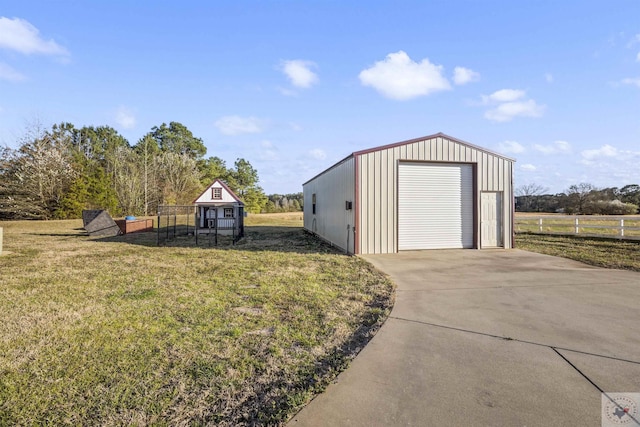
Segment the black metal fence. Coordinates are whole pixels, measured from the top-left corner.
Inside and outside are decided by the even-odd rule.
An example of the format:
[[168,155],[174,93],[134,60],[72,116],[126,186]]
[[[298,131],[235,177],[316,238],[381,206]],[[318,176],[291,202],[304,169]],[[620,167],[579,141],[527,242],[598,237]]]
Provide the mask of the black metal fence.
[[185,205],[181,206],[173,205],[159,205],[157,215],[157,244],[161,245],[167,242],[175,239],[180,236],[189,236],[194,235],[196,230],[195,217],[195,211],[196,207],[193,205]]
[[201,219],[197,213],[197,207],[193,205],[159,205],[157,215],[157,245],[159,246],[180,237],[194,237],[196,245],[203,243],[217,246],[221,243],[234,244],[244,236],[244,211],[240,207],[238,216],[234,218],[220,218],[216,217]]
[[[211,218],[207,218],[203,219],[196,215],[196,245],[205,240],[210,245],[218,246],[220,239],[224,241],[230,240],[230,244],[235,244],[238,240],[244,236],[244,213],[242,208],[240,208],[238,217],[232,218],[221,218],[217,217]],[[214,211],[216,216],[218,211]]]

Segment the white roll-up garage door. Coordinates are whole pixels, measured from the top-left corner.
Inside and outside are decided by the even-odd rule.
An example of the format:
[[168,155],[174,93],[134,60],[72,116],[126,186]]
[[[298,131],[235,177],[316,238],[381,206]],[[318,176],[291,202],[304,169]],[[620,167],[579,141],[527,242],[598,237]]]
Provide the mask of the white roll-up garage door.
[[398,173],[398,240],[399,250],[459,248],[473,248],[473,169],[471,165],[463,164],[400,163]]

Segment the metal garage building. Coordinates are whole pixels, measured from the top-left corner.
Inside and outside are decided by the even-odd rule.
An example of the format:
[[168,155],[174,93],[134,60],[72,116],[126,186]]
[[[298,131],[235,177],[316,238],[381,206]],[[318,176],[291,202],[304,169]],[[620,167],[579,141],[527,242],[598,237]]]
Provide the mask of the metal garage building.
[[360,254],[383,253],[421,249],[513,247],[513,166],[514,160],[438,132],[434,135],[355,152],[303,184],[304,200],[304,228],[347,252]]

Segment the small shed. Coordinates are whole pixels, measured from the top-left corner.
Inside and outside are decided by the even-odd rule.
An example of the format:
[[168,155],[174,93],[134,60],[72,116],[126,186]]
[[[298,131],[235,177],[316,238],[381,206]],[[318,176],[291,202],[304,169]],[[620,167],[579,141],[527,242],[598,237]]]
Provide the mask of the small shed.
[[460,248],[513,248],[513,165],[515,160],[444,134],[439,133],[423,137],[355,152],[303,184],[304,202],[304,228],[349,253],[361,254],[392,253],[404,250]]
[[244,233],[244,204],[238,197],[223,181],[217,179],[193,202],[196,206],[196,229],[198,234],[211,234],[232,235],[236,238],[241,237]]

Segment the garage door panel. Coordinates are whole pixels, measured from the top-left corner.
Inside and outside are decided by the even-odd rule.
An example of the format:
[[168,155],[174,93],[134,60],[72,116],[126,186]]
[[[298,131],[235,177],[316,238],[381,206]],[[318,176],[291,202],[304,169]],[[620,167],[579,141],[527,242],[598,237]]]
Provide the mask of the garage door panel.
[[400,163],[398,174],[399,187],[398,192],[398,236],[399,250],[454,248],[473,248],[473,170],[471,165],[462,164]]

